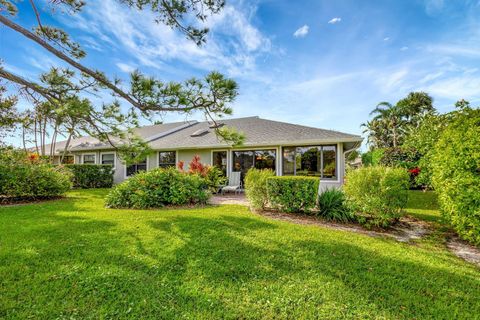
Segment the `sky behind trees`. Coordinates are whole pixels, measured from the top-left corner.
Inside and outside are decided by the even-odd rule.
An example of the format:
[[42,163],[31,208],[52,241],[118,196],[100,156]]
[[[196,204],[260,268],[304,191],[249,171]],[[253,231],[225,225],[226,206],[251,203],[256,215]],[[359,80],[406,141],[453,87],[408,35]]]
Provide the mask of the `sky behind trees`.
[[[474,106],[480,101],[480,3],[476,1],[411,0],[407,1],[299,1],[277,0],[253,1],[227,1],[227,5],[221,13],[210,18],[206,23],[211,31],[204,46],[199,47],[179,33],[161,24],[156,24],[151,13],[130,11],[113,0],[89,1],[81,13],[73,16],[59,14],[51,15],[44,1],[40,4],[42,20],[47,24],[57,25],[67,30],[89,53],[84,60],[85,65],[105,71],[111,76],[127,79],[128,73],[135,69],[168,80],[183,80],[192,76],[200,77],[212,70],[217,70],[237,80],[240,94],[233,106],[235,117],[257,115],[266,118],[355,133],[361,133],[360,124],[369,118],[368,113],[381,101],[397,102],[411,91],[426,91],[433,97],[435,106],[441,112],[453,109],[454,102],[462,98],[471,101]],[[38,46],[2,26],[0,32],[0,54],[6,69],[33,80],[52,66],[64,65]],[[18,21],[35,26],[35,19],[27,0],[19,4],[20,10]],[[172,115],[165,116],[164,121],[178,121],[184,117]],[[96,98],[98,102],[113,99],[107,95]]]

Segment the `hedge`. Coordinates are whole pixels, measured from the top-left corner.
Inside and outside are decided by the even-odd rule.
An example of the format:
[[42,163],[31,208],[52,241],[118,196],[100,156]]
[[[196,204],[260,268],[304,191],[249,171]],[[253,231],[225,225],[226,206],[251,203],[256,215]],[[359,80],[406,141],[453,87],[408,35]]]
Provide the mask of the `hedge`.
[[444,214],[460,237],[480,247],[480,109],[465,108],[452,113],[452,121],[441,134],[434,147],[431,166],[432,172],[432,181],[438,196],[441,209]]
[[287,212],[308,212],[315,208],[317,202],[319,186],[319,178],[313,177],[291,176],[276,176],[267,178],[267,192],[270,203],[273,208]]
[[407,205],[409,184],[409,175],[406,169],[402,168],[392,168],[380,166],[374,166],[372,167],[365,167],[350,171],[346,175],[345,184],[343,188],[347,199],[348,204],[357,215],[359,221],[369,225],[386,227],[401,216],[402,210]]
[[71,180],[71,173],[62,166],[54,166],[46,164],[30,164],[26,163],[14,164],[8,164],[2,163],[0,166],[0,201],[29,200],[43,199],[57,197],[63,195],[72,187]]
[[139,209],[152,208],[157,208],[169,205],[179,205],[202,204],[206,203],[210,195],[206,181],[200,175],[183,173],[174,168],[158,168],[145,172],[140,172],[114,187],[106,197],[106,206],[112,208],[135,208]]
[[110,165],[79,164],[69,164],[65,166],[72,172],[73,176],[72,180],[74,188],[108,188],[112,187],[113,183],[114,168]]

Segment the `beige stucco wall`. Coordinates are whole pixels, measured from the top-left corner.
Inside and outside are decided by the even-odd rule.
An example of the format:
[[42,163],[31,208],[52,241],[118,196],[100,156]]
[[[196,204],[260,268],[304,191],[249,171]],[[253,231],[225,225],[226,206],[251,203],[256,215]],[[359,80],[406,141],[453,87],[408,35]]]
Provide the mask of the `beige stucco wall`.
[[207,164],[211,164],[211,150],[209,149],[207,150],[201,149],[197,150],[178,150],[177,155],[177,163],[181,161],[184,161],[185,165],[188,165],[191,161],[195,155],[199,155],[201,163]]

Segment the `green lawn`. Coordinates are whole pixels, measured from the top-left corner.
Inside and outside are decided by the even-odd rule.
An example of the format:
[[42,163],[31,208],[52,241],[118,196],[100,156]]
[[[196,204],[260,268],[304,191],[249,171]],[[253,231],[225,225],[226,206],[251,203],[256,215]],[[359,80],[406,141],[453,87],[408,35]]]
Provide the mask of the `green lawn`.
[[[242,206],[226,206],[178,210],[112,210],[103,208],[104,190],[70,192],[68,199],[24,206],[0,208],[0,318],[78,318],[167,318],[203,319],[224,318],[294,318],[371,318],[388,319],[411,318],[471,319],[480,313],[480,270],[450,254],[442,244],[423,241],[413,244],[406,244],[383,238],[374,238],[359,234],[270,220],[251,213]],[[414,206],[408,211],[427,210]],[[425,211],[426,217],[436,215]]]

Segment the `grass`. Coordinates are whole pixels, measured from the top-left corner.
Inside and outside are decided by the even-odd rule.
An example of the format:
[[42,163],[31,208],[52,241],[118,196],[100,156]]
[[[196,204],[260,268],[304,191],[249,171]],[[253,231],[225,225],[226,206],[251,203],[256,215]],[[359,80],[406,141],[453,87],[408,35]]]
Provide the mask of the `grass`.
[[406,212],[410,215],[422,220],[444,224],[445,222],[439,210],[437,202],[437,197],[434,191],[424,191],[416,190],[414,191],[409,191],[409,198],[407,207]]
[[[468,319],[480,314],[480,269],[453,256],[440,244],[420,242],[414,245],[347,232],[272,220],[250,213],[247,208],[239,206],[225,206],[189,209],[161,210],[115,210],[102,208],[106,190],[72,191],[67,199],[22,206],[0,208],[0,318],[14,319],[37,318],[134,318],[229,319],[248,318],[263,319],[280,318],[423,319],[427,318]],[[427,209],[412,207],[410,211],[433,217],[436,214],[417,211]]]

